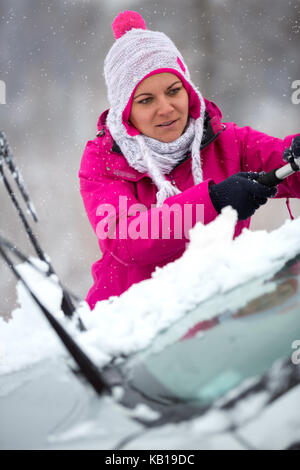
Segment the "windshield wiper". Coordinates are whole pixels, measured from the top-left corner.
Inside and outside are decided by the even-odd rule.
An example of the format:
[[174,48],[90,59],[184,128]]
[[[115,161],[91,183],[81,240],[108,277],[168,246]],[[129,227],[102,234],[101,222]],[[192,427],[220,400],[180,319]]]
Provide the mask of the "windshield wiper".
[[[47,275],[56,274],[50,262],[49,258],[42,249],[33,231],[28,222],[26,217],[4,172],[4,163],[7,165],[25,202],[27,207],[35,222],[38,220],[36,214],[33,204],[25,188],[23,179],[19,170],[15,163],[4,132],[0,131],[0,180],[2,180],[7,191],[16,209],[27,234],[39,258],[46,263],[48,267],[48,271]],[[75,310],[75,307],[68,293],[65,289],[62,289],[63,293],[62,302],[62,309],[66,317],[72,318]],[[85,327],[79,317],[78,322],[78,327],[80,331],[84,331]]]
[[[52,327],[77,365],[82,375],[93,388],[98,395],[102,395],[104,393],[110,393],[111,388],[100,372],[98,368],[84,352],[66,330],[45,306],[40,301],[36,296],[20,273],[19,273],[6,252],[6,249],[11,250],[10,243],[1,237],[0,240],[0,254],[8,266],[19,281],[21,281],[24,286]],[[14,252],[20,254],[20,250],[14,247]],[[23,260],[25,257],[22,253]]]

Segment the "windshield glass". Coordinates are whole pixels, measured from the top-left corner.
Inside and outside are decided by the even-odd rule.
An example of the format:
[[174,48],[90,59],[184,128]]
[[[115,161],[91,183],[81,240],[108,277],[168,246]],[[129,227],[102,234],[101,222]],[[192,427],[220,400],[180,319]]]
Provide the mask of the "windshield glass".
[[[174,399],[175,397],[202,406],[206,406],[246,380],[261,375],[267,371],[276,360],[292,357],[292,343],[300,338],[300,295],[299,291],[300,273],[300,262],[286,268],[271,281],[262,283],[262,294],[243,305],[243,298],[247,297],[252,288],[257,290],[257,283],[245,285],[225,295],[220,295],[200,305],[181,322],[158,337],[150,350],[136,358],[130,367],[130,376],[135,385],[150,396]],[[197,316],[203,318],[204,312],[212,314],[215,309],[220,313],[206,320],[196,321]],[[189,318],[193,318],[193,324],[186,328]],[[234,309],[233,304],[240,303],[241,307]],[[150,374],[154,381],[144,380]]]

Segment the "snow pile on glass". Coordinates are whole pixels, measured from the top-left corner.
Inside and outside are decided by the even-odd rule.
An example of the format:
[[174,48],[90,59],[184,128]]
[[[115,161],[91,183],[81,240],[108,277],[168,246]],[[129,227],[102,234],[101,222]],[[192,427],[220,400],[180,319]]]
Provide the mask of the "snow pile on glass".
[[[147,347],[156,335],[170,326],[203,301],[259,277],[269,276],[281,268],[285,262],[299,252],[300,226],[300,218],[293,221],[288,221],[281,227],[273,232],[244,230],[240,237],[233,241],[233,236],[236,219],[236,212],[227,207],[214,222],[206,226],[199,223],[190,231],[190,242],[185,252],[181,258],[163,268],[157,269],[151,278],[133,286],[120,297],[113,297],[108,300],[99,302],[92,312],[84,301],[77,310],[88,331],[79,333],[71,322],[66,320],[60,308],[62,295],[61,290],[54,281],[45,279],[26,264],[17,267],[39,299],[76,339],[85,352],[100,366],[107,364],[113,356],[127,355]],[[66,354],[64,348],[21,283],[17,283],[17,290],[19,307],[12,312],[12,317],[8,323],[0,318],[0,373],[7,373],[18,370],[49,357]],[[209,320],[209,314],[206,310],[202,320]],[[251,292],[245,300],[245,304],[255,293]],[[36,260],[40,267],[41,262]]]

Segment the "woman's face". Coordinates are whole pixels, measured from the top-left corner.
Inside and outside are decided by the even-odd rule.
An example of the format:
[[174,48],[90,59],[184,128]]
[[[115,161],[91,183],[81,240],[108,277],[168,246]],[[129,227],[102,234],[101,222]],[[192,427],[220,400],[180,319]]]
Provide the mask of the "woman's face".
[[149,137],[154,138],[162,142],[171,142],[177,139],[183,132],[187,123],[189,108],[189,100],[187,92],[183,85],[181,80],[175,75],[171,73],[161,73],[150,76],[141,82],[135,91],[132,103],[130,117],[130,121],[134,127],[138,129],[141,133]]

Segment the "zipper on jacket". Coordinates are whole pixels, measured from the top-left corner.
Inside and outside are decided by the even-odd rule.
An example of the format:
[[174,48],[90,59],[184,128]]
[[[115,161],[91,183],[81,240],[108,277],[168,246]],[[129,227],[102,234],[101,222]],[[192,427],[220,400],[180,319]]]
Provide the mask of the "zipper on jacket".
[[[209,140],[202,145],[200,147],[200,151],[204,148],[210,144],[226,129],[226,125],[222,123],[222,128],[218,133],[213,135]],[[184,162],[189,158],[191,157],[191,152],[189,151],[186,155],[184,159],[175,166],[172,171]]]
[[99,137],[105,135],[105,128],[104,127],[99,131],[97,132],[96,137]]
[[222,124],[222,129],[209,140],[202,145],[200,145],[200,151],[214,141],[221,133],[222,132],[226,129],[226,126],[223,122]]

